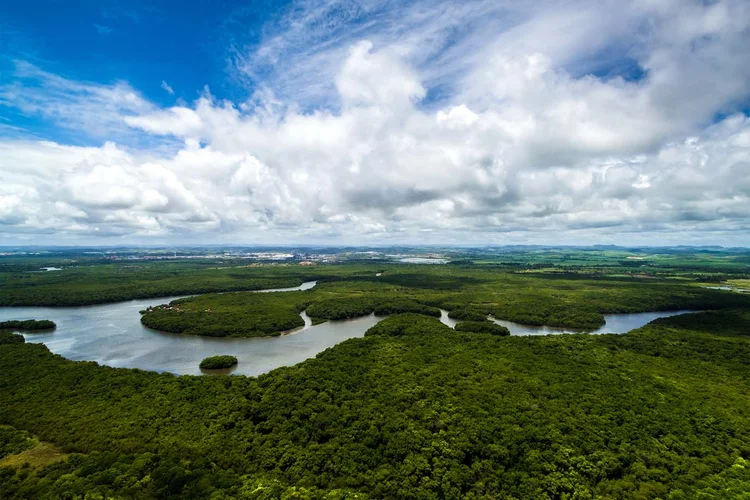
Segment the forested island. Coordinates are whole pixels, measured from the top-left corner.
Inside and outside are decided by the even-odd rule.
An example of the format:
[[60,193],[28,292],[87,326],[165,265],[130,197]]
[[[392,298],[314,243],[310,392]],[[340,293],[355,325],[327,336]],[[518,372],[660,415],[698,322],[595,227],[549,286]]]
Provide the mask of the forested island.
[[[669,318],[627,335],[515,337],[456,332],[428,316],[416,323],[394,316],[382,322],[364,338],[349,340],[298,366],[279,369],[260,377],[180,377],[64,360],[37,344],[0,344],[0,420],[60,446],[70,456],[66,461],[32,469],[0,468],[0,488],[11,498],[38,498],[95,494],[115,498],[370,498],[474,497],[559,498],[570,496],[617,498],[736,498],[750,489],[750,405],[747,396],[750,312],[726,311]],[[30,370],[43,376],[25,377]]]
[[[96,264],[79,271],[67,261],[64,274],[28,274],[36,287],[24,287],[24,269],[0,269],[0,301],[63,302],[68,285],[80,291],[75,300],[109,297],[111,282],[171,292],[192,273],[201,276],[216,273],[218,292],[179,300],[143,312],[143,324],[178,333],[238,337],[268,337],[302,324],[302,310],[315,321],[334,321],[374,314],[384,318],[359,337],[346,340],[303,362],[253,377],[231,375],[181,376],[67,360],[9,330],[0,332],[0,491],[6,498],[210,498],[214,500],[292,498],[578,498],[645,499],[740,498],[750,490],[750,295],[707,287],[747,279],[746,264],[703,264],[700,256],[672,267],[657,267],[649,277],[629,275],[620,255],[612,266],[587,263],[562,269],[553,264],[480,262],[467,258],[441,266],[360,262],[304,267],[272,264],[252,267],[215,263],[142,263]],[[597,327],[608,312],[695,309],[705,311],[661,319],[623,335],[576,334],[515,337],[488,317],[531,324]],[[296,286],[313,278],[319,284],[307,291],[264,293],[237,291],[237,287],[263,282]],[[455,330],[440,322],[441,308],[457,321]]]
[[211,370],[232,368],[238,364],[238,360],[235,356],[227,355],[218,355],[209,357],[203,359],[200,364],[200,368],[204,370]]
[[[318,285],[309,290],[279,293],[238,292],[207,294],[177,300],[142,311],[141,323],[150,328],[166,332],[217,337],[255,337],[276,336],[305,325],[299,314],[303,311],[315,322],[349,319],[369,315],[383,316],[408,312],[439,317],[441,308],[449,311],[450,318],[476,326],[476,322],[487,323],[489,316],[528,325],[540,325],[593,330],[605,324],[604,314],[652,311],[721,309],[750,303],[750,297],[739,294],[731,294],[670,279],[648,281],[574,274],[517,273],[492,266],[444,266],[439,268],[422,266],[369,266],[361,265],[320,267],[316,268]],[[499,325],[488,324],[482,327],[502,335]],[[376,277],[375,268],[384,271]]]
[[28,332],[43,330],[50,330],[56,328],[56,324],[54,322],[47,320],[12,320],[10,321],[4,321],[0,322],[0,330],[13,330],[30,331]]

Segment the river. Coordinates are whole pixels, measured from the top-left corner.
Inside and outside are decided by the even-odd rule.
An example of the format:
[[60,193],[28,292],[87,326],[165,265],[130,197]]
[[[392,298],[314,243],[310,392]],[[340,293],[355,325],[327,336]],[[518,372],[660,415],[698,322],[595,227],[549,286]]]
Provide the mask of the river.
[[604,314],[606,324],[595,330],[590,330],[570,328],[526,325],[490,317],[492,321],[509,329],[512,335],[526,336],[533,335],[542,335],[572,333],[604,334],[609,333],[622,334],[641,327],[654,320],[660,318],[695,312],[691,310],[684,310],[680,311],[654,312],[619,314]]
[[[304,327],[278,337],[250,338],[216,338],[166,333],[148,329],[141,324],[139,310],[166,303],[179,297],[160,298],[76,307],[0,307],[0,320],[49,319],[58,325],[54,331],[24,334],[27,341],[44,343],[54,353],[75,361],[93,361],[113,367],[137,368],[152,371],[199,375],[201,371],[198,366],[203,357],[230,353],[238,358],[239,364],[231,373],[255,376],[282,366],[290,366],[317,355],[324,350],[350,338],[362,337],[365,331],[383,318],[372,315],[344,321],[330,321],[313,326],[303,311]],[[593,333],[623,333],[642,326],[656,318],[679,314],[687,311],[605,315],[606,325]],[[499,320],[494,321],[510,328],[512,335],[534,335],[558,333],[578,333],[570,329],[528,326]],[[298,287],[264,290],[258,292],[278,292],[306,290],[315,286],[316,282],[307,282]],[[442,311],[441,321],[453,328],[455,321],[447,317],[447,311]]]

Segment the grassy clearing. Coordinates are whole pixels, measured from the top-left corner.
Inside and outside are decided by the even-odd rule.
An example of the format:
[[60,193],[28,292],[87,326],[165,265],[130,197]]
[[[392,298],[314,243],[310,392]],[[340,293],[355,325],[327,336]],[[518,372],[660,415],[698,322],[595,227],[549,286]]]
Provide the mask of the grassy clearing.
[[27,464],[34,468],[42,468],[66,459],[67,455],[51,443],[43,442],[27,432],[3,425],[0,429],[0,467],[20,468]]

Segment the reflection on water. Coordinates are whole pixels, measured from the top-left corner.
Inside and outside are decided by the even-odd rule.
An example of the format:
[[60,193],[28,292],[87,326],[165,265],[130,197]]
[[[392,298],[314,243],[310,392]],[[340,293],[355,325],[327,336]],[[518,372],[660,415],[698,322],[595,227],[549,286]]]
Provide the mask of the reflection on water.
[[750,293],[750,289],[744,289],[729,285],[722,285],[720,286],[706,286],[705,288],[711,289],[714,290],[733,291],[739,293]]
[[453,319],[448,316],[449,312],[447,310],[441,309],[440,310],[441,314],[440,321],[447,326],[453,329],[458,321]]
[[397,261],[404,263],[419,264],[445,264],[449,261],[445,259],[436,258],[418,257],[412,257],[408,258],[402,258]]
[[[57,323],[57,329],[50,332],[25,334],[26,341],[44,343],[52,352],[73,360],[87,360],[110,366],[200,375],[199,363],[203,358],[214,355],[230,354],[238,357],[239,365],[231,373],[257,375],[281,366],[290,366],[312,357],[324,350],[350,338],[363,336],[364,332],[380,320],[373,315],[345,321],[332,321],[313,326],[306,314],[302,314],[306,326],[278,337],[252,338],[213,338],[166,333],[145,328],[140,322],[140,310],[168,302],[178,297],[171,297],[88,306],[59,308],[41,307],[0,307],[0,321],[15,319],[48,319]],[[299,287],[274,291],[304,290],[312,288],[315,283],[309,282]]]
[[292,291],[302,291],[311,289],[317,285],[317,281],[306,282],[302,283],[299,287],[283,288],[278,288],[259,290],[253,291],[256,293],[285,292]]
[[622,334],[641,327],[656,319],[666,317],[694,312],[694,311],[682,310],[684,311],[653,312],[622,314],[605,314],[605,325],[595,330],[590,330],[558,327],[538,326],[525,325],[508,321],[490,318],[492,321],[509,329],[512,335],[542,335],[568,333],[581,333],[602,334],[609,333]]
[[227,375],[232,374],[237,370],[237,365],[228,368],[214,369],[205,369],[201,368],[200,370],[202,374],[211,375]]
[[[504,326],[514,335],[522,336],[573,333],[587,333],[596,334],[613,333],[617,334],[626,333],[634,329],[639,328],[656,319],[694,312],[687,310],[682,311],[654,312],[623,314],[605,314],[605,325],[595,330],[590,330],[571,328],[526,325],[504,320],[496,319],[489,315],[489,319],[497,324]],[[451,328],[455,327],[457,321],[448,317],[448,311],[440,309],[441,313],[440,321]]]
[[[215,355],[230,354],[238,357],[239,365],[226,373],[258,375],[282,366],[291,366],[311,357],[347,339],[363,336],[365,331],[382,319],[373,315],[342,321],[331,321],[313,326],[309,317],[303,312],[304,326],[277,337],[253,338],[212,338],[159,332],[144,327],[140,322],[140,310],[165,303],[179,297],[171,297],[88,306],[59,308],[41,307],[0,307],[0,320],[49,319],[57,324],[57,330],[25,334],[26,341],[44,343],[52,352],[73,360],[95,361],[104,365],[183,374],[201,375],[199,364],[203,358]],[[606,325],[591,333],[623,333],[642,326],[657,318],[675,315],[689,311],[605,315]],[[572,329],[528,326],[501,320],[493,320],[499,324],[508,327],[513,335],[537,335],[580,332]],[[297,288],[266,290],[262,292],[276,292],[311,289],[316,282],[308,282]],[[448,311],[441,310],[441,321],[452,328],[457,322],[448,317]]]
[[124,367],[184,374],[200,374],[199,362],[207,356],[230,354],[238,357],[239,363],[233,374],[257,375],[281,366],[290,366],[312,357],[324,350],[350,338],[363,336],[364,332],[380,320],[373,315],[345,321],[332,321],[313,326],[307,319],[306,326],[292,334],[275,337],[253,338],[212,338],[153,331],[141,325],[139,311],[149,306],[161,304],[165,299],[146,300],[75,308],[46,308],[40,307],[0,308],[0,320],[44,318],[55,321],[58,329],[48,333],[25,334],[27,342],[43,342],[52,352],[73,360],[87,360],[114,367]]

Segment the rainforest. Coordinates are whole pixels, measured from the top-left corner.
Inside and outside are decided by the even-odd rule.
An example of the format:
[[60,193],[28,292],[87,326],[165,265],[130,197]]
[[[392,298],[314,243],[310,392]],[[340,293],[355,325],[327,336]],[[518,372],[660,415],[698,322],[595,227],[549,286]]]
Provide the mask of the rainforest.
[[[0,258],[0,301],[5,322],[0,332],[0,490],[6,498],[201,498],[226,499],[319,498],[445,498],[640,499],[742,498],[750,488],[750,296],[732,288],[749,277],[747,253],[583,249],[523,251],[446,252],[444,265],[415,265],[384,258],[364,259],[349,254],[308,265],[223,258],[152,260],[140,258],[105,261],[82,255],[17,256]],[[48,319],[27,316],[66,307],[133,299],[190,295],[131,312],[155,335],[175,335],[183,339],[231,337],[244,342],[314,334],[303,329],[306,322],[347,324],[350,319],[372,315],[377,319],[360,337],[347,339],[302,362],[277,368],[256,377],[216,374],[195,376],[117,367],[85,360],[74,361],[55,354],[54,329],[41,343],[31,330]],[[592,335],[608,314],[679,310],[696,311],[659,319],[626,334]],[[492,320],[581,329],[575,334],[516,336]],[[236,363],[229,351],[213,364],[227,366]],[[36,273],[41,265],[61,267],[61,271]]]

